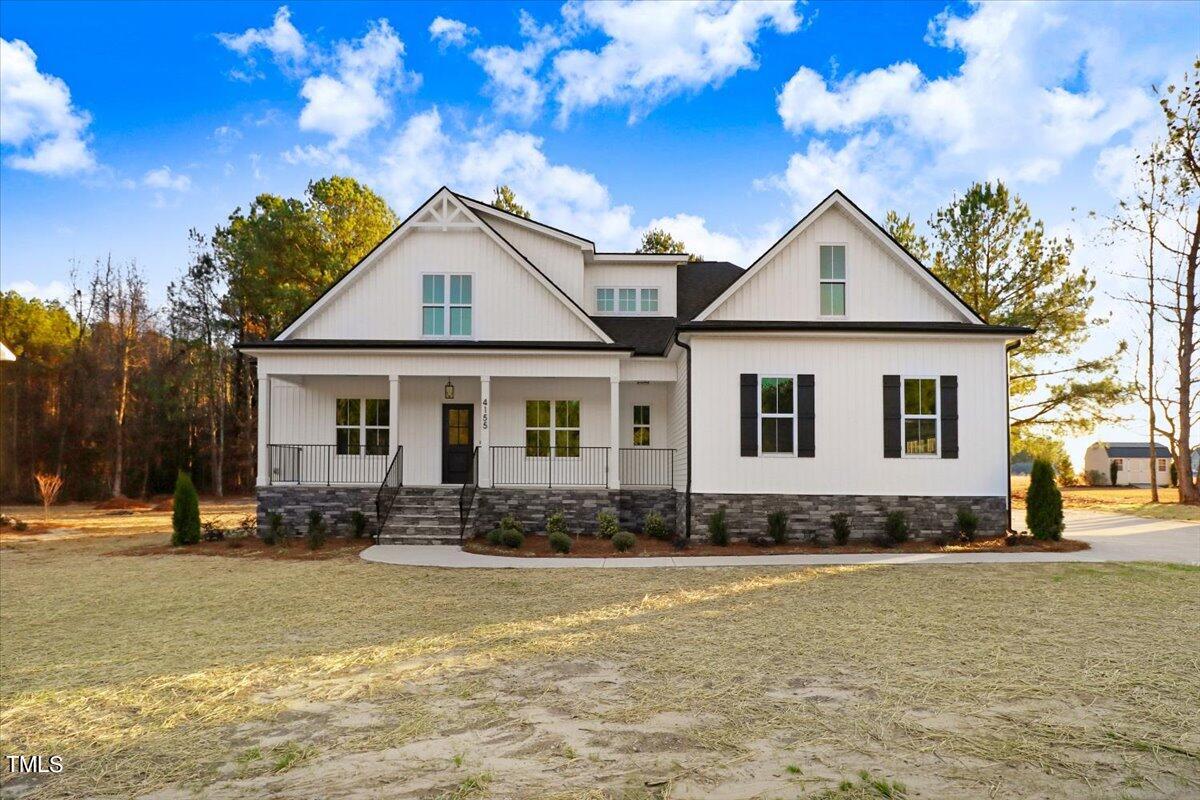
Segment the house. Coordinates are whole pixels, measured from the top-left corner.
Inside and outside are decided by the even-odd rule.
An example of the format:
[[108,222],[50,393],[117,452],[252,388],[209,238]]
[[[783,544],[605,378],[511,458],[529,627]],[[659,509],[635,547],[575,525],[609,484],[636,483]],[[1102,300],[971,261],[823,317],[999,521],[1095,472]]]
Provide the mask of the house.
[[769,511],[787,510],[791,535],[828,528],[831,513],[847,512],[856,535],[874,534],[890,511],[905,510],[915,530],[930,534],[951,529],[957,508],[974,508],[984,533],[1000,533],[1009,525],[1007,352],[1031,329],[989,325],[842,193],[834,191],[745,270],[726,262],[689,262],[681,255],[602,252],[590,240],[441,188],[275,338],[241,346],[257,363],[259,521],[274,511],[298,529],[312,508],[343,527],[354,509],[379,518],[381,542],[446,541],[491,528],[508,513],[538,531],[551,511],[562,510],[572,531],[594,531],[596,512],[610,509],[632,528],[655,510],[683,532],[705,533],[707,516],[724,506],[735,537],[763,533]]
[[1085,454],[1084,472],[1097,471],[1103,474],[1105,483],[1110,481],[1112,464],[1117,467],[1116,484],[1121,485],[1149,486],[1151,481],[1151,468],[1157,471],[1156,483],[1161,486],[1170,485],[1170,464],[1173,459],[1170,449],[1164,445],[1154,444],[1155,458],[1150,458],[1151,444],[1147,442],[1096,442],[1089,446]]

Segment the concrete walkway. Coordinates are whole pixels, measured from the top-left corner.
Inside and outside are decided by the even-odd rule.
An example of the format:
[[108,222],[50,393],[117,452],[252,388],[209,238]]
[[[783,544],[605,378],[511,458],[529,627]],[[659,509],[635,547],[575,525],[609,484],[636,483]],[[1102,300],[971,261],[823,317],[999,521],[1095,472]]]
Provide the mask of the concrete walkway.
[[784,566],[852,564],[894,565],[911,564],[1016,563],[1135,561],[1162,561],[1200,566],[1200,523],[1167,521],[1068,509],[1066,516],[1068,537],[1089,542],[1091,550],[1065,553],[966,553],[805,555],[699,556],[637,558],[535,558],[495,556],[464,552],[456,546],[416,545],[374,545],[360,554],[365,560],[387,564],[452,568],[650,568],[673,567]]

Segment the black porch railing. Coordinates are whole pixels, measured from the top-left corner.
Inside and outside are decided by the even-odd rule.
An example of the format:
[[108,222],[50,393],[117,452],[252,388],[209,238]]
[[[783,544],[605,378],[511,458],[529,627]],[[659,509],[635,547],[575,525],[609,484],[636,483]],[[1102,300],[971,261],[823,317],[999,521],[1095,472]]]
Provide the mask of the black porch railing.
[[362,445],[349,447],[332,444],[269,444],[268,449],[268,474],[272,484],[352,485],[379,485],[389,468],[389,453],[383,449]]
[[382,532],[397,497],[403,484],[403,447],[399,445],[386,471],[377,494],[375,503],[377,520],[376,529],[376,542]]
[[675,449],[665,448],[632,447],[619,449],[619,479],[622,487],[667,487],[672,485]]
[[609,447],[501,445],[491,447],[492,484],[498,486],[608,486]]
[[460,526],[460,543],[464,538],[467,524],[478,483],[478,465],[480,448],[476,446],[473,451],[471,467],[468,477],[460,491],[459,502]]

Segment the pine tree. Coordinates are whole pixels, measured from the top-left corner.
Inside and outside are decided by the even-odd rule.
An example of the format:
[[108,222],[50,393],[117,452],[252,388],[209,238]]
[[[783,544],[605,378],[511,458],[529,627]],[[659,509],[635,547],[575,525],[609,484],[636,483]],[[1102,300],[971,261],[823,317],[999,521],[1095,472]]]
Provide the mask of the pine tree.
[[201,531],[198,496],[189,474],[180,470],[178,474],[174,495],[172,522],[173,528],[172,545],[177,546],[199,543]]
[[1053,467],[1049,462],[1043,459],[1036,459],[1033,464],[1030,485],[1027,496],[1026,524],[1029,530],[1037,539],[1048,540],[1057,540],[1061,538],[1063,527],[1063,516],[1061,492],[1055,483]]

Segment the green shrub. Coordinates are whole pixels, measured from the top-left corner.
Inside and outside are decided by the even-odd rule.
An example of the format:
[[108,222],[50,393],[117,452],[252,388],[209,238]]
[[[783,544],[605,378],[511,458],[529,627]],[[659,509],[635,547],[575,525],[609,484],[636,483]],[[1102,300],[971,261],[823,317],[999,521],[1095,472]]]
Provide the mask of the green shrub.
[[572,545],[572,539],[566,533],[559,531],[554,531],[549,534],[548,539],[550,547],[554,552],[565,554],[570,552]]
[[671,533],[666,524],[662,516],[658,513],[652,511],[646,515],[643,524],[643,532],[649,537],[660,540],[665,540],[670,538]]
[[851,534],[851,528],[848,514],[839,512],[831,515],[830,523],[833,534],[834,543],[839,546],[844,546],[849,541]]
[[726,519],[726,510],[724,506],[720,506],[708,519],[709,538],[711,543],[718,546],[727,546],[729,543],[729,536]]
[[1105,479],[1102,471],[1093,469],[1085,472],[1084,477],[1085,483],[1089,486],[1099,486],[1103,485]]
[[896,544],[904,543],[908,539],[910,531],[906,514],[902,511],[893,511],[888,514],[885,520],[884,529],[884,533]]
[[500,528],[503,530],[512,530],[524,534],[524,530],[523,525],[519,522],[510,514],[503,517],[500,522]]
[[524,542],[524,534],[519,530],[512,528],[503,528],[501,535],[501,541],[504,546],[514,549],[520,548]]
[[876,533],[871,540],[875,546],[883,548],[891,548],[896,546],[897,542],[891,536],[886,533]]
[[777,544],[786,544],[788,537],[787,529],[788,517],[787,512],[781,511],[776,511],[769,514],[768,519],[768,533],[771,539]]
[[556,511],[548,516],[546,520],[545,529],[548,534],[557,533],[561,533],[565,534],[568,532],[564,514],[560,511]]
[[978,517],[974,512],[967,508],[959,508],[956,513],[956,523],[959,535],[964,541],[969,542],[973,541],[977,532],[979,523]]
[[487,532],[486,539],[489,544],[497,546],[501,545],[503,540],[503,533],[505,529],[501,528],[497,528]]
[[1034,537],[1044,540],[1056,540],[1061,538],[1063,526],[1063,512],[1061,492],[1055,483],[1052,468],[1048,462],[1040,459],[1034,462],[1031,474],[1031,480],[1026,499],[1026,523],[1029,531]]
[[279,543],[284,535],[283,522],[283,518],[281,514],[277,512],[270,512],[267,516],[267,527],[263,534],[263,540],[265,544],[274,546]]
[[179,471],[174,494],[172,521],[173,532],[172,537],[172,545],[178,546],[194,544],[200,541],[201,529],[198,495],[188,473]]
[[618,552],[625,552],[632,549],[636,543],[636,539],[632,533],[624,531],[619,531],[612,536],[612,542],[614,549]]
[[362,538],[366,533],[368,522],[367,516],[359,510],[354,510],[351,515],[351,520],[352,530],[354,538]]
[[320,512],[314,509],[309,511],[308,518],[309,521],[306,533],[306,541],[309,549],[316,550],[323,546],[325,542],[327,533],[327,526]]
[[1115,487],[1117,484],[1118,468],[1115,460],[1110,462],[1109,472],[1110,480],[1110,485]]
[[610,512],[602,511],[597,514],[598,531],[598,535],[603,538],[610,538],[620,531],[620,527],[617,517]]

